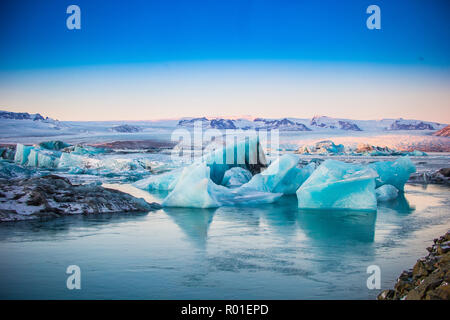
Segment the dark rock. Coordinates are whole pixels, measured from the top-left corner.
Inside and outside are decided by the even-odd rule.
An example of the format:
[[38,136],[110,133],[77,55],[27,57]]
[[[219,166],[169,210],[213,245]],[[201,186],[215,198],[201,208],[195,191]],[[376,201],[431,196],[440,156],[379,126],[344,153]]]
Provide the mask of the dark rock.
[[403,271],[394,287],[394,290],[385,290],[378,295],[377,299],[382,300],[397,300],[401,299],[412,300],[450,300],[450,294],[449,284],[450,280],[450,255],[449,244],[450,232],[447,232],[444,236],[434,239],[434,245],[427,248],[429,254],[425,257],[418,260],[411,271]]
[[[66,178],[55,175],[47,175],[49,176],[29,178],[18,180],[2,180],[0,187],[1,192],[0,211],[0,221],[14,221],[30,219],[42,217],[53,217],[61,215],[84,214],[117,213],[126,212],[145,212],[162,208],[159,204],[147,202],[120,191],[106,188],[95,184],[81,185],[74,185]],[[15,194],[8,199],[5,194]],[[10,210],[11,207],[16,209]]]

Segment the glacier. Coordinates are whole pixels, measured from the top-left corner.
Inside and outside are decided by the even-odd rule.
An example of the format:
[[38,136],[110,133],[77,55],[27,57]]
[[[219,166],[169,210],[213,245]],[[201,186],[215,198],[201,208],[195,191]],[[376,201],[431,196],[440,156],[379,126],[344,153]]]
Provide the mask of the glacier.
[[329,210],[344,209],[357,210],[376,211],[377,207],[377,202],[375,192],[375,178],[379,176],[376,171],[370,168],[360,165],[346,163],[334,160],[326,160],[320,165],[300,187],[296,193],[298,201],[298,207],[302,209],[316,209]]

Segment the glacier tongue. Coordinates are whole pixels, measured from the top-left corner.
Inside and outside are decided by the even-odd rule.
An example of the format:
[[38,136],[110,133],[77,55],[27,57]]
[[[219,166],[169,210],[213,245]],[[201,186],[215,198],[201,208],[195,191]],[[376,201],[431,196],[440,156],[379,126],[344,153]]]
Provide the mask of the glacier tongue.
[[376,211],[377,203],[375,192],[375,179],[378,175],[373,169],[358,165],[346,163],[334,160],[327,160],[322,163],[300,187],[296,192],[298,200],[298,207],[304,209],[342,209],[361,210]]

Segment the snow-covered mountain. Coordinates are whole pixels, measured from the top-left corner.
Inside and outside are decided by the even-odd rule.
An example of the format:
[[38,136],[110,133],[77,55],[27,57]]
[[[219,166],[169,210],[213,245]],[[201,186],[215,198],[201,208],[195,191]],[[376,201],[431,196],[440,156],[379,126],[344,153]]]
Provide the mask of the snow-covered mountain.
[[450,137],[450,125],[447,126],[440,130],[432,134],[435,136]]
[[414,120],[410,120],[398,119],[400,120],[395,120],[391,125],[389,129],[392,130],[435,130],[439,129],[440,125],[439,123],[426,122],[422,121]]
[[254,129],[259,130],[264,129],[268,130],[275,129],[282,131],[330,131],[334,132],[351,131],[381,131],[404,130],[430,130],[434,131],[444,128],[445,124],[417,120],[393,119],[371,120],[354,120],[339,118],[333,118],[325,116],[316,116],[311,119],[289,118],[275,119],[257,118],[252,121],[245,119],[235,119],[237,120],[219,118],[209,119],[205,117],[197,118],[183,118],[178,123],[178,127],[193,128],[195,123],[200,123],[202,128],[223,129],[244,129],[242,130]]
[[338,119],[328,117],[324,116],[316,116],[311,119],[310,125],[313,126],[323,128],[333,129],[337,129],[355,131],[362,131],[357,124],[350,120]]
[[302,123],[294,120],[290,120],[286,118],[280,119],[281,120],[275,119],[270,119],[256,118],[253,123],[257,123],[257,129],[263,129],[268,130],[277,129],[283,131],[312,131],[312,130]]

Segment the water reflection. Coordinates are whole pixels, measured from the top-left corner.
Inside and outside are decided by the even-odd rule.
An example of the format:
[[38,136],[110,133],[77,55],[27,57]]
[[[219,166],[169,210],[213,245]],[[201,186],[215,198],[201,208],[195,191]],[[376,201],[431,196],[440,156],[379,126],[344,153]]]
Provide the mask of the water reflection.
[[379,203],[378,206],[380,208],[385,208],[393,211],[400,214],[408,214],[414,211],[416,208],[415,206],[410,204],[403,193],[400,193],[397,198],[391,201],[383,202]]
[[[106,214],[84,215],[65,216],[56,218],[34,220],[13,222],[6,222],[1,224],[0,241],[6,240],[17,237],[18,241],[36,241],[55,240],[55,238],[60,238],[69,239],[68,234],[75,230],[80,230],[86,233],[95,234],[96,230],[103,230],[114,225],[123,223],[134,222],[138,223],[146,219],[148,212],[140,213],[128,213]],[[149,213],[154,215],[154,212]]]
[[333,242],[358,242],[369,243],[374,242],[376,216],[376,212],[363,212],[346,210],[332,211],[319,211],[299,210],[297,217],[299,227],[304,231],[307,236],[315,241],[328,243]]
[[167,207],[162,210],[175,222],[175,223],[184,233],[190,241],[201,248],[205,248],[207,240],[208,230],[213,218],[216,208],[208,209],[184,208],[171,208]]

